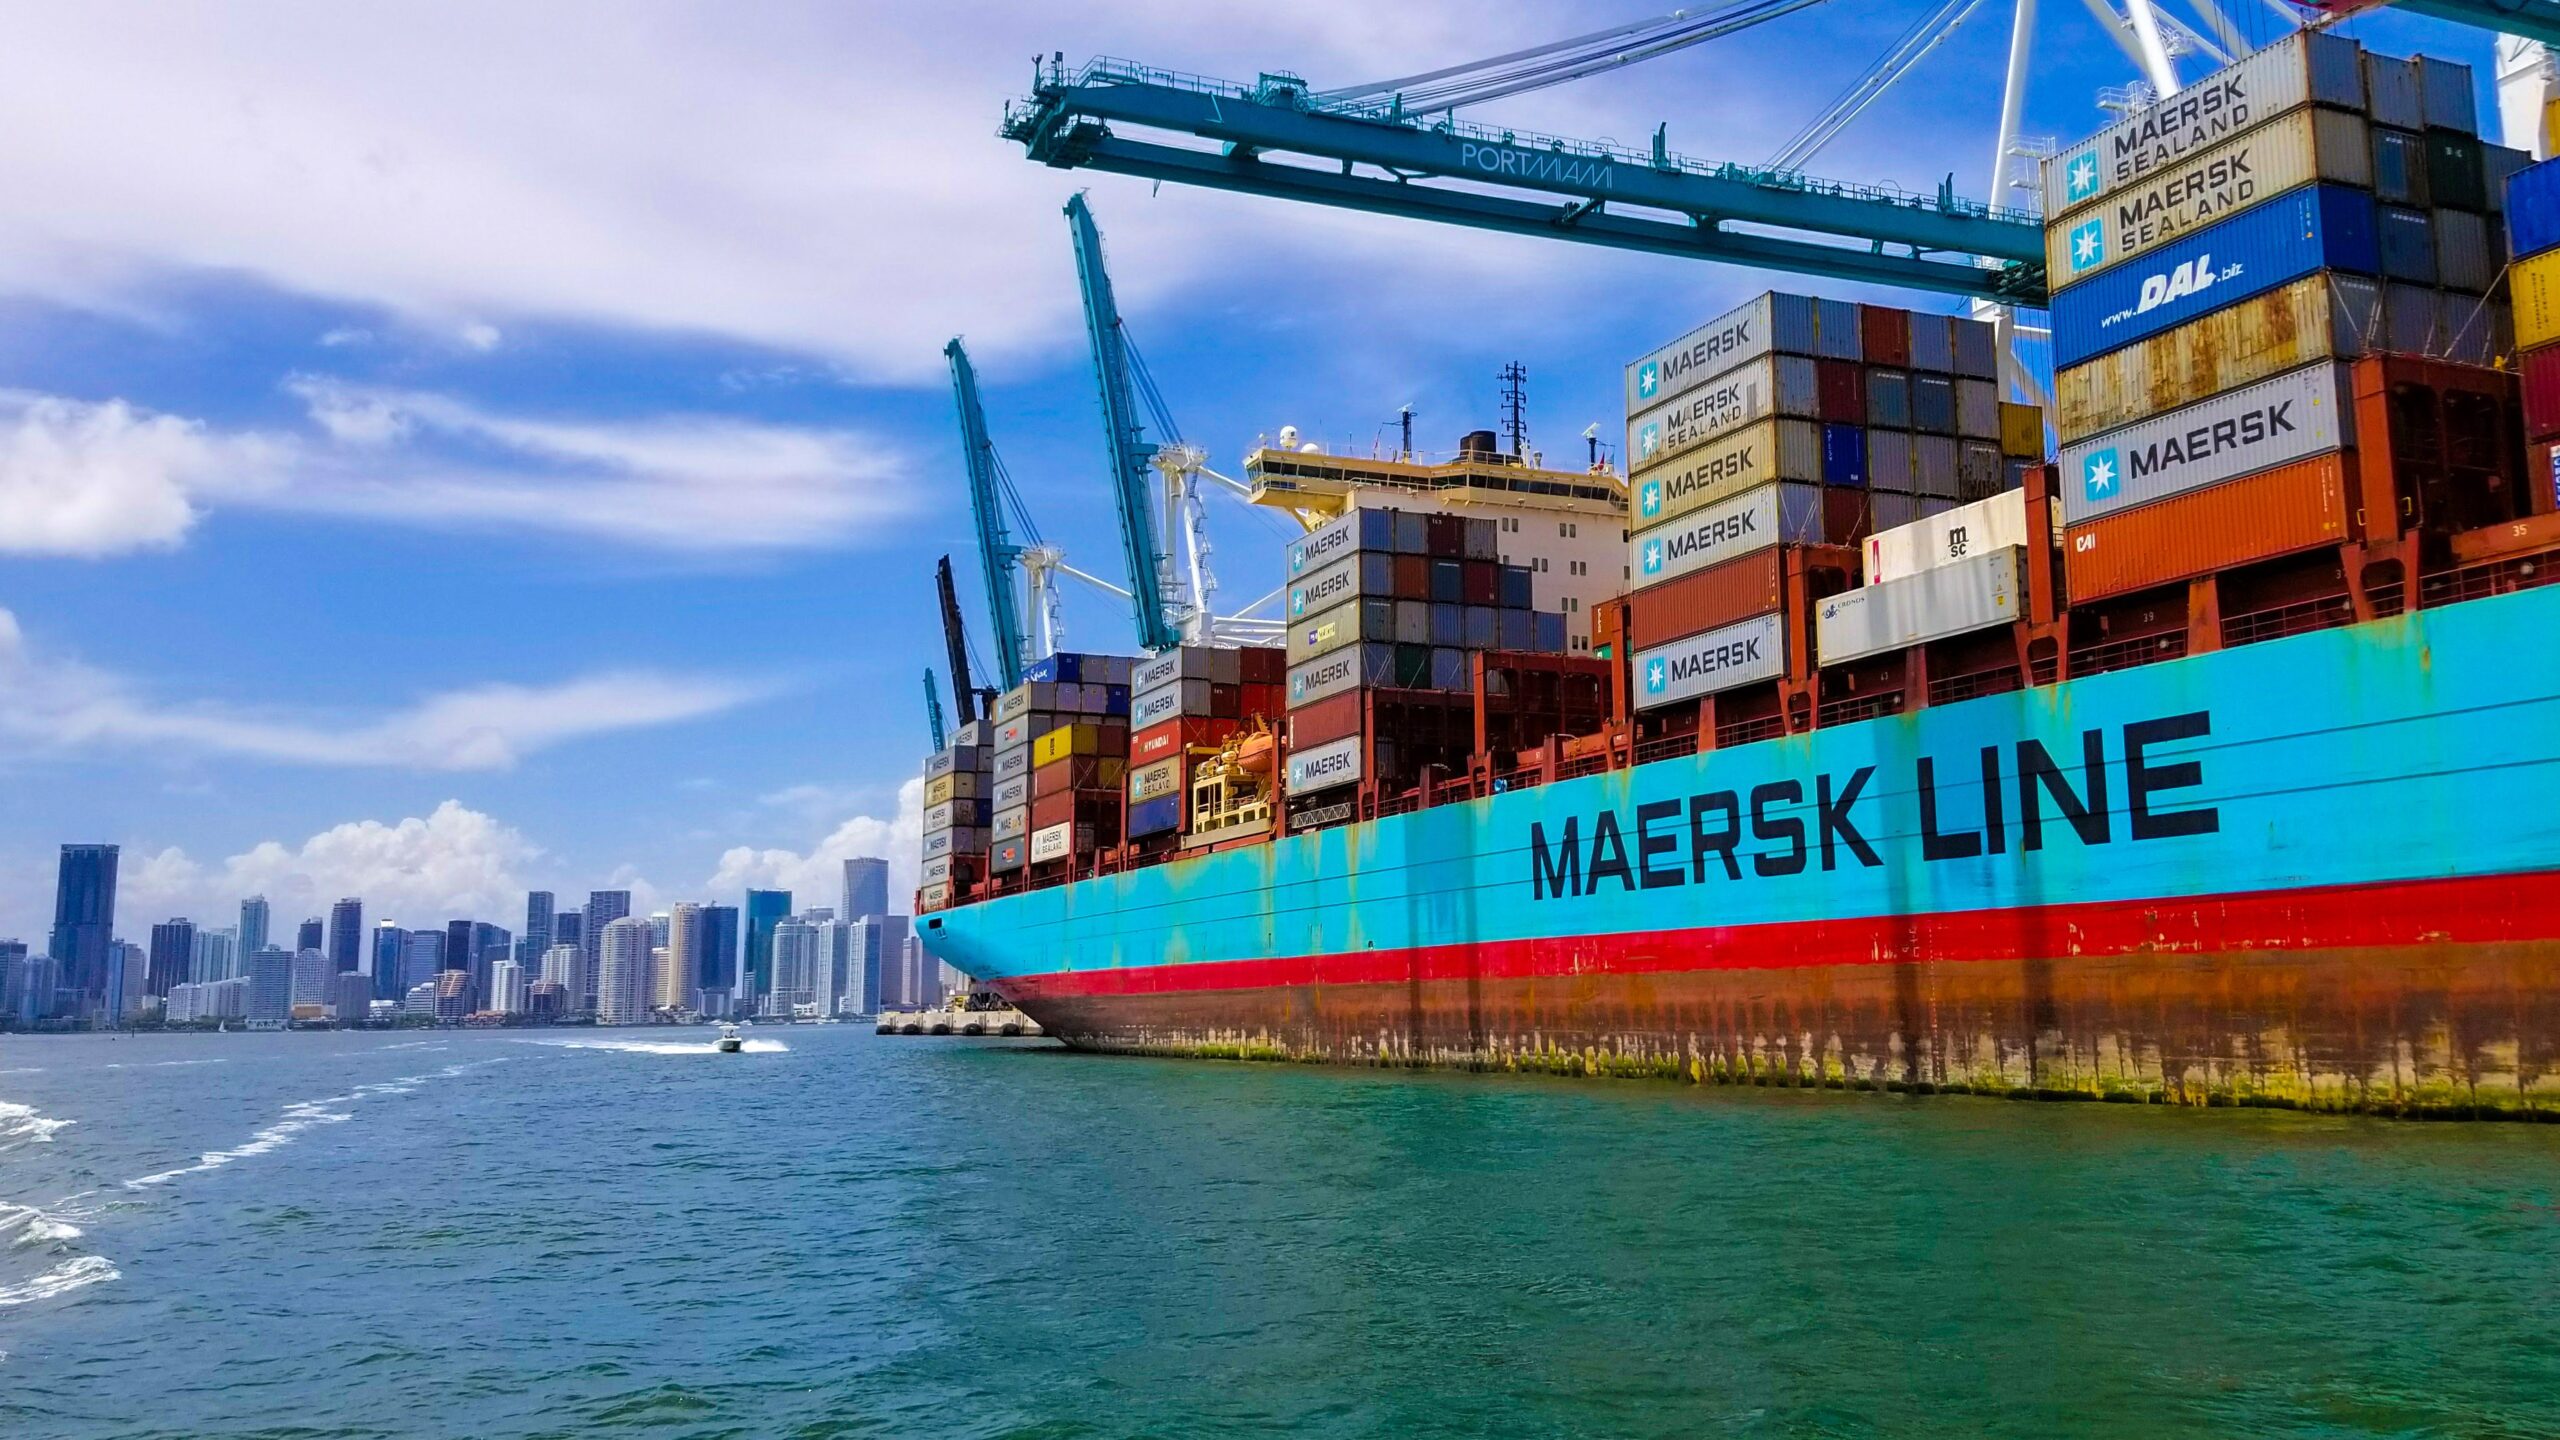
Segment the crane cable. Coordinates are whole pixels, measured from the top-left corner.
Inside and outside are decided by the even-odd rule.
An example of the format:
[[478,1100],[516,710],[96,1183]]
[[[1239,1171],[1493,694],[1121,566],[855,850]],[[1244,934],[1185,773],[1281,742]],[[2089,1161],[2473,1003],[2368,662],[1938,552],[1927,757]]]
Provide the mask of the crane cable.
[[1936,10],[1913,24],[1872,66],[1840,94],[1826,110],[1799,130],[1767,163],[1771,170],[1792,170],[1801,167],[1935,48],[1944,43],[1978,6],[1981,0],[1947,0]]

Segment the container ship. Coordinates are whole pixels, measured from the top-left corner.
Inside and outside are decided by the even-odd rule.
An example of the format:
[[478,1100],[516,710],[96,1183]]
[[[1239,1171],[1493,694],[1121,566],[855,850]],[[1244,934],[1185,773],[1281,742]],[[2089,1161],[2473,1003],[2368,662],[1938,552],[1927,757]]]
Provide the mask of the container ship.
[[1772,292],[1634,359],[1626,368],[1626,474],[1543,470],[1475,435],[1447,465],[1266,450],[1249,457],[1256,496],[1317,524],[1289,546],[1286,649],[1178,649],[1143,658],[1055,655],[928,765],[923,944],[1078,1048],[1134,1052],[1680,1077],[1690,1080],[2538,1118],[2560,1116],[2560,595],[2560,167],[2479,141],[2467,76],[2303,33],[2219,77],[2252,103],[2210,133],[2140,112],[2046,162],[2055,372],[2050,413],[2005,401],[1988,324]]

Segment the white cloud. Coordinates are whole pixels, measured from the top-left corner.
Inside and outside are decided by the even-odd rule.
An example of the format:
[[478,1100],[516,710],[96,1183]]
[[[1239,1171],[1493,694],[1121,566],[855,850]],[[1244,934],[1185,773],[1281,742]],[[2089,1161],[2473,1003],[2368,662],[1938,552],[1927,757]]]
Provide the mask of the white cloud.
[[188,915],[202,925],[225,926],[235,923],[240,898],[261,893],[270,901],[275,927],[290,942],[291,926],[307,915],[323,915],[337,898],[352,896],[365,900],[367,924],[393,918],[414,929],[436,926],[451,918],[476,918],[503,924],[520,911],[527,885],[522,872],[544,853],[515,830],[487,814],[448,799],[427,816],[390,823],[367,820],[336,825],[292,846],[271,839],[216,864],[199,863],[177,848],[126,854],[119,877],[120,898],[129,931],[172,915]]
[[483,322],[471,322],[462,326],[458,337],[467,348],[484,353],[496,350],[502,341],[502,334],[496,327]]
[[179,545],[201,513],[198,497],[216,494],[252,496],[272,490],[294,449],[290,441],[252,433],[221,433],[193,420],[139,410],[119,400],[96,404],[0,390],[0,553],[94,556]]
[[659,675],[642,671],[605,672],[541,687],[494,683],[436,694],[388,715],[348,718],[334,726],[312,722],[301,709],[288,716],[198,704],[163,704],[119,677],[74,661],[49,659],[26,645],[13,616],[0,609],[0,751],[43,753],[98,747],[160,747],[310,766],[399,768],[432,771],[481,771],[509,769],[529,753],[582,737],[684,721],[727,710],[764,694],[762,687],[713,677]]
[[[887,819],[861,814],[840,821],[805,853],[776,848],[735,847],[725,852],[704,888],[715,894],[731,894],[748,887],[791,890],[798,905],[835,905],[842,888],[842,860],[859,856],[876,856],[888,858],[893,908],[902,909],[916,887],[919,868],[923,779],[910,778],[899,788],[897,814]],[[766,798],[769,802],[786,806],[804,802],[815,787],[795,787]]]

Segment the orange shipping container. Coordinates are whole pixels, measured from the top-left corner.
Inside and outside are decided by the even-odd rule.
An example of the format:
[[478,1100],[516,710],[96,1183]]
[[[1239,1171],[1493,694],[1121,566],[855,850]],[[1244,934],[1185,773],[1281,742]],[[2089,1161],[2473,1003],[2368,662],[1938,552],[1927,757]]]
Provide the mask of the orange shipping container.
[[1641,652],[1727,624],[1778,610],[1782,602],[1783,556],[1787,547],[1769,547],[1644,590],[1629,596],[1629,653]]
[[2350,539],[2348,478],[2353,472],[2354,452],[2334,452],[2091,521],[2065,531],[2066,592],[2076,604],[2181,581]]

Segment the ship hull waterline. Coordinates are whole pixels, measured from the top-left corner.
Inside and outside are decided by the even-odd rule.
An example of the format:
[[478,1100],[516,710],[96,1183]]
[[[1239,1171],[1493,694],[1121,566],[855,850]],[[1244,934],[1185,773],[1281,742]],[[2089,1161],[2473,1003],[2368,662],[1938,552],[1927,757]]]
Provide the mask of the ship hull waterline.
[[1652,765],[974,905],[927,919],[927,947],[994,986],[1072,1047],[1115,1051],[2458,1116],[2560,1118],[2560,669],[2560,586]]

